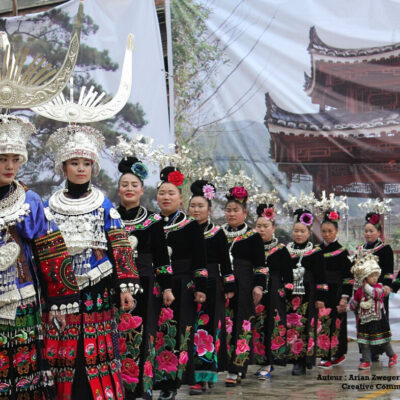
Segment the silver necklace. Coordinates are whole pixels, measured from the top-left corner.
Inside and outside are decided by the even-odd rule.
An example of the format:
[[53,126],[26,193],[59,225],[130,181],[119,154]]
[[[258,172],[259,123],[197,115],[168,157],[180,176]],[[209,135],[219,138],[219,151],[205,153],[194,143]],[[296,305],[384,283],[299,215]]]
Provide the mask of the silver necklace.
[[294,242],[290,242],[287,246],[287,248],[290,254],[293,255],[298,256],[296,257],[302,256],[313,249],[313,244],[310,242],[308,242],[305,248],[301,249],[296,249],[294,248],[295,244]]
[[245,226],[241,229],[236,231],[228,231],[228,229],[230,226],[226,223],[222,225],[222,229],[224,230],[225,234],[228,238],[234,238],[242,235],[247,232],[248,226],[245,222],[244,225]]
[[148,212],[146,208],[140,205],[136,218],[132,220],[125,220],[123,221],[126,226],[129,226],[136,225],[142,222],[147,218],[148,214]]
[[382,243],[383,243],[381,239],[378,239],[378,243],[371,249],[367,249],[364,247],[368,244],[365,243],[362,245],[361,250],[362,254],[365,255],[374,252],[378,247],[382,245]]
[[275,237],[274,236],[270,244],[264,244],[264,247],[265,251],[269,251],[273,248],[278,244],[278,239]]
[[207,226],[205,231],[204,232],[204,236],[208,235],[214,228],[216,226],[212,223],[209,223]]
[[87,214],[97,209],[101,206],[104,201],[104,194],[98,189],[93,186],[88,195],[84,197],[76,199],[70,198],[66,196],[63,189],[59,190],[52,195],[49,200],[49,206],[51,210],[60,214],[67,215],[80,215]]

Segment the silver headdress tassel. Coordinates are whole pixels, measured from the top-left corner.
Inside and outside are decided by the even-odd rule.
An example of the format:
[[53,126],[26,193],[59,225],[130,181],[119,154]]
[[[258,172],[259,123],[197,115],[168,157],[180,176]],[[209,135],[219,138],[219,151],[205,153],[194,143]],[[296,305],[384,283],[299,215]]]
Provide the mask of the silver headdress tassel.
[[[0,66],[0,108],[12,109],[25,108],[31,108],[45,103],[49,101],[59,94],[65,87],[74,69],[78,55],[80,42],[80,33],[82,24],[83,10],[83,3],[81,0],[77,15],[74,22],[72,36],[68,50],[61,68],[57,71],[52,68],[43,57],[37,54],[27,68],[23,72],[23,67],[28,55],[28,49],[20,49],[15,57],[12,51],[6,32],[0,32],[0,49],[3,53],[3,60]],[[43,64],[47,65],[42,68]]]
[[99,121],[111,118],[120,111],[129,99],[132,82],[132,54],[134,47],[133,35],[129,33],[126,47],[121,79],[118,91],[114,97],[110,101],[102,103],[105,93],[99,94],[91,87],[86,95],[86,87],[81,88],[78,103],[74,103],[73,79],[71,79],[70,95],[68,100],[62,94],[50,102],[39,107],[32,108],[35,112],[50,119],[66,122],[71,125],[59,129],[49,138],[48,145],[54,155],[56,172],[62,173],[62,165],[64,161],[76,157],[80,157],[87,158],[93,161],[93,175],[99,174],[100,168],[99,159],[100,153],[104,146],[105,140],[101,132],[94,128],[88,126],[76,125],[78,123],[85,123]]
[[308,195],[307,195],[303,192],[301,192],[300,196],[294,196],[290,194],[289,193],[288,201],[283,204],[283,208],[285,208],[289,214],[294,212],[299,209],[303,209],[312,211],[313,207],[315,206],[316,200],[314,193],[312,192]]
[[347,204],[347,197],[345,196],[336,197],[334,193],[330,193],[328,198],[326,195],[326,191],[322,191],[321,198],[320,200],[316,200],[315,205],[315,209],[319,212],[324,215],[327,213],[332,212],[332,216],[330,218],[328,215],[328,219],[337,222],[339,221],[340,217],[339,213],[343,213],[347,212],[349,208]]

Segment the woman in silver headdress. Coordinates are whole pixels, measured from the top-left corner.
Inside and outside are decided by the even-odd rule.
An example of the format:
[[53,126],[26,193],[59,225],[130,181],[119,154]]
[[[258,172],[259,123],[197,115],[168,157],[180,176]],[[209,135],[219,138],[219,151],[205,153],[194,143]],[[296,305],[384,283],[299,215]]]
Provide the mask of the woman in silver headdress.
[[[33,125],[23,118],[13,116],[1,115],[0,120],[0,399],[47,399],[54,398],[54,381],[47,362],[43,357],[43,347],[41,319],[41,311],[49,311],[50,323],[64,324],[65,314],[77,312],[79,296],[77,284],[73,273],[70,259],[60,232],[46,217],[42,202],[38,195],[14,179],[21,164],[27,161],[26,144],[34,130]],[[41,299],[45,303],[41,310]],[[59,335],[54,328],[54,335]]]
[[99,154],[104,145],[104,139],[100,132],[90,127],[75,125],[59,129],[50,137],[48,145],[55,156],[55,165],[56,171],[66,176],[65,189],[58,190],[50,198],[47,205],[47,215],[57,223],[64,237],[72,262],[80,293],[80,313],[67,318],[67,325],[62,336],[57,344],[64,351],[50,355],[47,349],[47,355],[57,374],[57,389],[60,399],[72,399],[122,398],[124,394],[119,372],[131,379],[135,378],[136,371],[130,358],[122,360],[122,370],[119,371],[117,340],[115,329],[116,318],[114,314],[113,305],[120,306],[124,312],[121,323],[135,330],[139,318],[128,312],[135,306],[133,296],[139,288],[139,278],[130,244],[118,212],[100,190],[91,185],[91,178],[100,172]]

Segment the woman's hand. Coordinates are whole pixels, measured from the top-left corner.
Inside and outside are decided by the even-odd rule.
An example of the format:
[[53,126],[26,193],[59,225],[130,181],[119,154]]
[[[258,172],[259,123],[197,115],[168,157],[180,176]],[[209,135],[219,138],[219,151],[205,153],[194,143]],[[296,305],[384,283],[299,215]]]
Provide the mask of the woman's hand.
[[172,289],[165,289],[163,292],[163,303],[165,306],[169,306],[174,302],[175,298],[173,294]]
[[121,308],[126,311],[130,311],[131,310],[135,307],[136,303],[136,302],[133,298],[130,292],[121,292],[120,297]]
[[195,292],[194,295],[194,301],[198,303],[204,303],[206,300],[206,294],[202,292]]
[[315,308],[320,309],[320,308],[324,308],[325,307],[325,303],[321,301],[316,301],[315,304]]
[[255,288],[254,286],[252,293],[254,305],[258,305],[260,302],[262,298],[263,294],[262,288],[258,286],[256,286]]

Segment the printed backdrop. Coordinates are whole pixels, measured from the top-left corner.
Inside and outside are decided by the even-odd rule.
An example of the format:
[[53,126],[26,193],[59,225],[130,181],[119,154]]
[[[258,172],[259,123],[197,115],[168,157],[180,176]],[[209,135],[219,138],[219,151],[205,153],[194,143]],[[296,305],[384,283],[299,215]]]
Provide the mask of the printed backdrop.
[[[385,222],[385,237],[397,251],[400,247],[399,205],[400,183],[400,78],[400,30],[398,25],[400,2],[385,0],[326,1],[238,0],[172,0],[172,11],[176,93],[176,141],[202,151],[216,163],[220,172],[230,168],[256,176],[258,183],[265,189],[277,189],[283,201],[290,194],[314,190],[319,196],[322,190],[348,196],[349,215],[341,225],[340,240],[352,250],[363,240],[364,213],[357,206],[363,199],[381,196],[393,198],[391,215]],[[399,303],[397,294],[392,301],[391,321],[394,332],[400,321]],[[290,233],[290,222],[282,217],[280,225]]]

